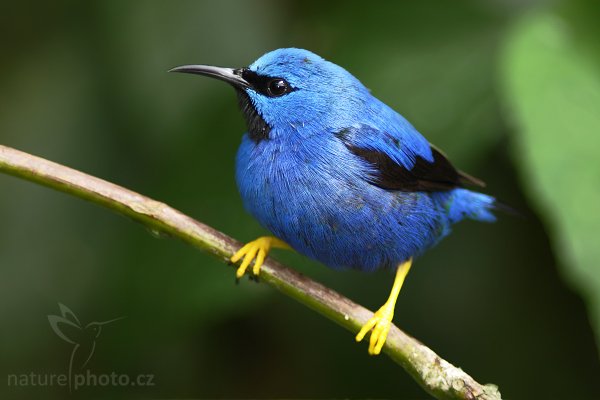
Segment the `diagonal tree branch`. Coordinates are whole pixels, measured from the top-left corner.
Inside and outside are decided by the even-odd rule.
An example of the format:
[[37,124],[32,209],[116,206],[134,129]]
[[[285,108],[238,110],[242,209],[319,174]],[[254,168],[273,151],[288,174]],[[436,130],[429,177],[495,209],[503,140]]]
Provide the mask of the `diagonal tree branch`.
[[[118,213],[128,216],[152,229],[178,238],[230,264],[229,257],[239,248],[240,243],[208,226],[189,217],[165,204],[106,181],[44,159],[7,147],[0,145],[0,172],[38,183],[106,207]],[[466,373],[441,358],[430,349],[393,325],[383,350],[390,357],[401,366],[429,393],[439,399],[500,399],[500,393],[495,385],[480,385]],[[355,334],[373,313],[334,291],[271,259],[267,259],[261,270],[261,280],[337,323]]]

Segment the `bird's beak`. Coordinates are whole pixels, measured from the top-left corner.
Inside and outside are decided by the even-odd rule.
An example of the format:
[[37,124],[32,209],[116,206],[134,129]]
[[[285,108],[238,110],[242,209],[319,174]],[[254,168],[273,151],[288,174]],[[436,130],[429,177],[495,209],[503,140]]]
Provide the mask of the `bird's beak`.
[[169,70],[169,72],[189,73],[190,74],[202,75],[212,77],[229,83],[235,87],[242,89],[252,87],[242,76],[243,69],[236,69],[204,65],[184,65]]
[[120,320],[124,319],[126,317],[121,317],[113,319],[107,321],[99,322],[97,324],[101,326],[104,325]]

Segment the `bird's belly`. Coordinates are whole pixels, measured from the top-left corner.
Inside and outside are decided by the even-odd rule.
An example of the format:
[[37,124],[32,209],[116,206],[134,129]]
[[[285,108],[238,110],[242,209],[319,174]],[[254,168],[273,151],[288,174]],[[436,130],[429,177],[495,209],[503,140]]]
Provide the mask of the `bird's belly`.
[[435,242],[441,228],[433,209],[430,197],[423,193],[389,192],[363,181],[345,179],[343,175],[328,174],[314,168],[310,164],[280,165],[272,161],[267,167],[264,163],[250,163],[244,166],[238,165],[237,182],[245,207],[260,223],[299,252],[336,269],[353,268],[369,271],[382,267],[392,267],[407,259],[420,253]]

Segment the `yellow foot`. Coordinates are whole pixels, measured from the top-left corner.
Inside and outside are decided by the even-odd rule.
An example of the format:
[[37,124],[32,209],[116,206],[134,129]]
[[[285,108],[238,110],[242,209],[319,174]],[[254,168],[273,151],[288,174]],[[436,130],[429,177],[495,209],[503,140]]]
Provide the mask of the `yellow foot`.
[[371,317],[356,336],[356,341],[360,343],[368,331],[372,330],[368,352],[372,355],[376,355],[380,354],[382,348],[385,343],[388,333],[390,329],[394,313],[394,304],[389,305],[386,303]]
[[385,303],[367,322],[356,336],[356,341],[360,343],[368,331],[373,330],[370,337],[369,354],[374,355],[380,354],[382,348],[387,338],[392,322],[396,301],[406,276],[410,269],[412,264],[412,258],[398,265],[393,286],[389,298]]
[[265,236],[248,243],[245,245],[232,256],[230,260],[234,263],[238,262],[244,256],[242,263],[236,271],[236,276],[238,279],[242,277],[251,262],[255,259],[253,270],[253,275],[258,275],[261,267],[271,248],[291,249],[289,245],[276,237],[269,236]]

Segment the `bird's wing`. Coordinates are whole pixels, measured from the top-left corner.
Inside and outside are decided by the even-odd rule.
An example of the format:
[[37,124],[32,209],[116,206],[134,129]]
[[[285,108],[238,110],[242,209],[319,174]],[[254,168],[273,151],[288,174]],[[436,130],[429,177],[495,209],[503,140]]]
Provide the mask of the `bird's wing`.
[[469,184],[480,186],[485,186],[482,181],[456,169],[441,151],[428,143],[426,139],[409,125],[402,130],[386,132],[364,125],[346,128],[335,134],[353,154],[365,161],[369,169],[367,173],[370,182],[379,187],[389,190],[412,191],[423,191],[427,192],[447,190]]
[[78,343],[79,340],[82,333],[82,328],[78,325],[71,321],[63,317],[55,315],[49,315],[48,319],[52,329],[59,337],[69,343],[74,344]]

